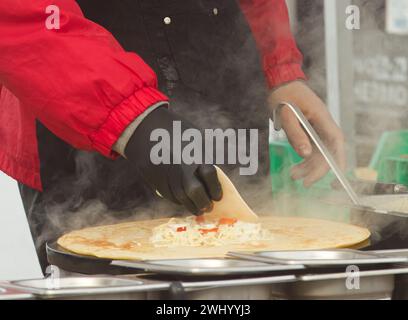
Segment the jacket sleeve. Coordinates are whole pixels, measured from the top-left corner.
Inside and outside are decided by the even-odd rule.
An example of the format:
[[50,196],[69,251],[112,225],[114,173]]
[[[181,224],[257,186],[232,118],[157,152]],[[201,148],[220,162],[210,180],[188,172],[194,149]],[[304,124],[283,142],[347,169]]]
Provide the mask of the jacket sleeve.
[[301,67],[303,58],[297,47],[294,39],[291,33],[288,12],[286,5],[285,0],[240,0],[240,7],[245,16],[252,31],[262,58],[263,67],[269,86],[274,87],[284,83],[299,79],[306,79]]
[[[30,112],[55,134],[78,149],[95,150],[109,157],[118,156],[111,148],[128,125],[132,122],[150,106],[163,101],[167,101],[167,97],[157,90],[157,79],[155,74],[138,55],[124,51],[110,33],[100,26],[86,19],[74,0],[0,0],[0,82],[18,98],[26,110]],[[51,15],[46,10],[51,4],[59,7],[60,29],[50,29],[46,23]]]

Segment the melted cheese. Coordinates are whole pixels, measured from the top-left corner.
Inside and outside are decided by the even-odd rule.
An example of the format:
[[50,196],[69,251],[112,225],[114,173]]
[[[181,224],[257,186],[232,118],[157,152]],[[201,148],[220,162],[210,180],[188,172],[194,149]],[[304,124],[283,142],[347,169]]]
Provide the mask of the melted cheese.
[[[218,225],[217,221],[208,221],[204,224],[200,224],[196,222],[195,217],[188,217],[184,219],[176,218],[171,219],[166,223],[158,226],[154,228],[150,241],[155,247],[165,247],[188,246],[198,247],[199,246],[220,246],[228,244],[247,243],[263,240],[271,240],[271,233],[261,228],[261,224],[257,223],[249,223],[238,221],[233,224],[224,224]],[[176,231],[181,227],[186,227],[186,231]]]

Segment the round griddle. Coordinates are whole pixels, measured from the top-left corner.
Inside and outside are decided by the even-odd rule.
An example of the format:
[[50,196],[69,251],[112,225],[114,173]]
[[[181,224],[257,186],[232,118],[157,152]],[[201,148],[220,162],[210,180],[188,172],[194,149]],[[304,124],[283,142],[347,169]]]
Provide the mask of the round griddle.
[[99,258],[90,256],[81,255],[68,251],[57,244],[57,241],[52,241],[46,243],[47,258],[49,263],[69,272],[88,274],[108,274],[112,275],[129,274],[141,273],[141,271],[136,269],[109,265],[112,260]]
[[[101,258],[77,254],[69,251],[58,245],[56,240],[46,244],[47,257],[49,263],[69,272],[85,274],[98,274],[123,275],[138,274],[139,277],[155,280],[174,281],[179,281],[182,279],[187,279],[192,282],[194,278],[201,281],[205,280],[216,279],[221,277],[224,279],[232,279],[244,277],[248,278],[257,276],[257,273],[241,274],[213,274],[209,275],[203,274],[182,275],[176,274],[174,275],[166,273],[162,274],[160,273],[148,272],[130,267],[111,265],[112,260]],[[273,274],[278,275],[286,274],[288,271],[293,273],[303,271],[296,268],[292,268],[289,270],[274,271]]]

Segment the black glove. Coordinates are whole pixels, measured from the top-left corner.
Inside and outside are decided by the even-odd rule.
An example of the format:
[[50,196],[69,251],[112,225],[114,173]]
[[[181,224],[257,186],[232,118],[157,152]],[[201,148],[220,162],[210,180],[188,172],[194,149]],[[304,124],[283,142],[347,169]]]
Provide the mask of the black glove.
[[164,107],[159,107],[146,116],[146,117],[139,125],[127,145],[125,151],[126,157],[136,165],[145,181],[153,190],[157,192],[163,197],[169,200],[182,205],[195,215],[201,214],[211,209],[213,200],[219,201],[222,197],[222,190],[216,172],[215,167],[211,165],[184,164],[181,159],[181,164],[174,164],[173,160],[175,156],[172,143],[166,146],[166,151],[171,154],[170,164],[154,164],[151,160],[150,155],[152,147],[158,143],[157,141],[151,141],[150,136],[152,131],[159,128],[167,130],[170,136],[173,137],[173,121],[180,121],[182,132],[187,129],[196,127],[191,123]]

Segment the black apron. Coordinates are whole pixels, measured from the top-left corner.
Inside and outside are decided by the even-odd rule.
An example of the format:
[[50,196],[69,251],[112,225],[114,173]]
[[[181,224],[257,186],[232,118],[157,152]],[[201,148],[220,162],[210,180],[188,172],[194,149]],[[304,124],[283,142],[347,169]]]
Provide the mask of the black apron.
[[[268,171],[268,116],[266,104],[266,86],[258,51],[248,25],[235,0],[80,0],[78,2],[87,18],[103,26],[112,33],[126,50],[138,53],[157,73],[160,90],[171,98],[171,108],[202,128],[254,128],[259,129],[259,169],[256,177],[244,177],[234,176],[247,182],[266,175]],[[20,191],[42,267],[47,265],[44,243],[71,229],[99,223],[106,218],[104,214],[115,211],[115,218],[128,217],[133,208],[159,200],[142,184],[137,172],[125,159],[109,160],[98,154],[76,150],[49,132],[42,124],[38,123],[37,130],[42,180],[45,192],[40,193],[20,184]],[[80,216],[75,214],[92,200],[97,198],[99,207],[92,207]],[[238,166],[220,166],[229,171]],[[70,219],[76,223],[69,223]]]

